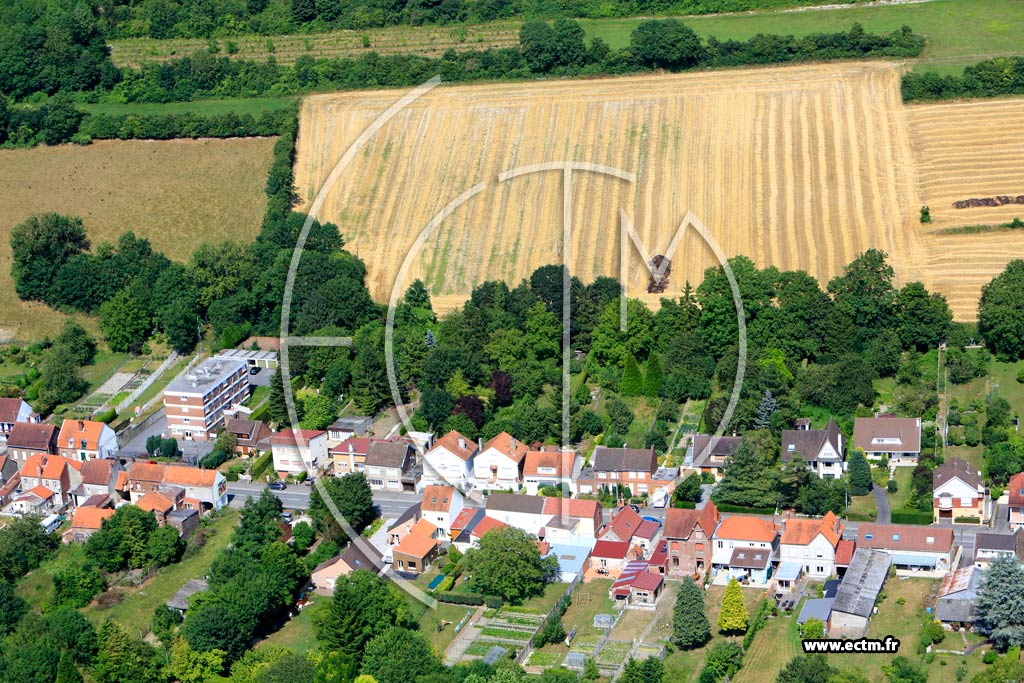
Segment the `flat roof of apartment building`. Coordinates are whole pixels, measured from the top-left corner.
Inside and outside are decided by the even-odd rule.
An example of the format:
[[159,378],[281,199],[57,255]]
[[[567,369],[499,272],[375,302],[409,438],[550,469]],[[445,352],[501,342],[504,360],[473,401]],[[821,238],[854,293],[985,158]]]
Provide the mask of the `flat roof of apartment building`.
[[174,394],[205,395],[220,385],[232,375],[245,368],[246,364],[244,360],[219,357],[207,358],[195,367],[179,375],[167,385],[163,395]]

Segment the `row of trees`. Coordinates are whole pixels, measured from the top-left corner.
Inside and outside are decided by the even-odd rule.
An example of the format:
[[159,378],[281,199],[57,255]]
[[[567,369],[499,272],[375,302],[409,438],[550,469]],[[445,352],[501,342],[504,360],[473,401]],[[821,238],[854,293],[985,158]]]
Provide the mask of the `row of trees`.
[[985,60],[966,67],[960,75],[951,74],[943,76],[931,71],[921,72],[909,71],[903,75],[901,83],[903,101],[1007,96],[1024,93],[1024,57],[998,57]]

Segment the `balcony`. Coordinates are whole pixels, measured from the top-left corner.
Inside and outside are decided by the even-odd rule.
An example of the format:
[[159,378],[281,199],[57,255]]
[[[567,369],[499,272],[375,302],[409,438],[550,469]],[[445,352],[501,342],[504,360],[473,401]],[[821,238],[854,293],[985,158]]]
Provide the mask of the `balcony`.
[[952,497],[948,496],[940,496],[939,499],[938,510],[953,510],[953,501]]

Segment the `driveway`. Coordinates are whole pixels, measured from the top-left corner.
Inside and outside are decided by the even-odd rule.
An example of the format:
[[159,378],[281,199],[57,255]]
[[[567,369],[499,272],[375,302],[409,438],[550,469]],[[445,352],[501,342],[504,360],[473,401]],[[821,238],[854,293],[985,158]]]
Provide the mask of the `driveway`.
[[873,484],[872,489],[872,494],[876,502],[877,512],[876,522],[888,524],[891,520],[890,502],[885,488]]
[[[169,436],[166,416],[164,408],[160,408],[156,413],[157,417],[152,424],[138,433],[118,451],[138,455],[146,455],[146,442],[147,438],[154,435],[164,437]],[[214,442],[206,442],[178,439],[178,444],[182,454],[182,460],[189,464],[195,464],[201,458],[213,450]]]

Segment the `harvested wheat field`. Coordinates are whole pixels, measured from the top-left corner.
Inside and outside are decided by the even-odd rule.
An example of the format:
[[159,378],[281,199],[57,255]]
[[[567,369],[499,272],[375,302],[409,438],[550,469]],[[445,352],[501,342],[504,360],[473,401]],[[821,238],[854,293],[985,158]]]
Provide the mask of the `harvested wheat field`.
[[52,211],[81,217],[94,245],[102,241],[113,241],[126,229],[150,240],[155,248],[175,259],[186,260],[199,243],[227,239],[252,240],[259,228],[267,199],[263,191],[271,159],[274,139],[146,141],[105,141],[86,146],[37,147],[32,149],[0,150],[0,270],[0,297],[8,303],[0,319],[0,338],[35,339],[59,329],[62,316],[48,307],[17,301],[10,276],[9,229],[32,214]]
[[[922,201],[929,205],[933,221],[928,230],[943,230],[964,225],[1003,224],[1024,214],[1024,100],[992,100],[908,107],[908,117],[913,143],[917,155]],[[974,311],[982,285],[999,273],[1010,258],[1024,256],[1024,240],[1019,230],[976,234],[933,234],[926,238],[929,249],[925,266],[932,275],[934,285],[945,294],[956,311]],[[956,202],[982,205],[955,209]],[[1000,197],[1017,202],[1001,204]]]
[[[959,319],[973,318],[978,288],[991,274],[977,274],[970,257],[958,257],[962,279],[931,271],[930,260],[941,252],[917,218],[923,195],[918,166],[923,153],[899,94],[898,66],[873,62],[575,81],[437,88],[396,115],[367,144],[329,193],[320,216],[337,222],[350,245],[367,263],[372,293],[386,301],[405,257],[432,216],[455,197],[481,181],[486,188],[450,215],[426,241],[400,286],[419,276],[429,285],[440,310],[459,303],[477,283],[497,277],[513,283],[561,257],[562,185],[560,173],[549,172],[498,182],[499,172],[532,164],[565,160],[603,164],[637,174],[635,182],[580,171],[574,178],[570,259],[573,272],[588,281],[598,274],[619,275],[619,209],[626,209],[650,254],[664,253],[686,211],[694,211],[728,255],[746,254],[762,265],[806,270],[824,282],[869,246],[887,250],[900,281],[921,280],[949,296]],[[398,95],[393,91],[314,96],[304,101],[295,178],[306,206],[346,148]],[[693,232],[687,232],[674,258],[666,295],[678,295],[687,280],[696,283],[716,258]],[[627,281],[631,295],[642,296],[648,281],[642,262],[631,251]],[[1006,179],[1024,194],[1024,171]],[[991,268],[996,271],[1014,254],[1005,248]],[[974,145],[989,141],[979,134]]]

